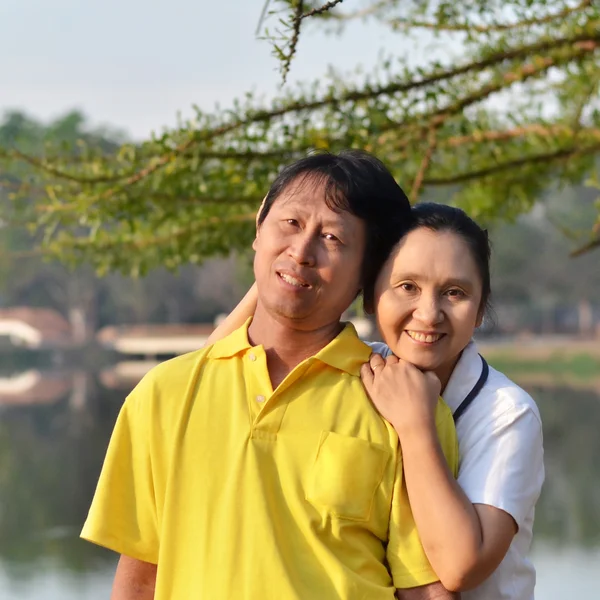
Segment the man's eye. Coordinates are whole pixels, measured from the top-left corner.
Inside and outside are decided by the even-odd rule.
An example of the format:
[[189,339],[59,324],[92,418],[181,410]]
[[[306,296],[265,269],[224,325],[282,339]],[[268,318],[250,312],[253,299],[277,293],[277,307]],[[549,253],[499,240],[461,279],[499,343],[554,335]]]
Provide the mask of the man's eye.
[[329,241],[339,241],[339,240],[335,235],[328,233],[327,233],[323,235],[324,238]]
[[404,283],[400,286],[404,291],[409,292],[415,291],[416,287],[414,284],[410,283]]

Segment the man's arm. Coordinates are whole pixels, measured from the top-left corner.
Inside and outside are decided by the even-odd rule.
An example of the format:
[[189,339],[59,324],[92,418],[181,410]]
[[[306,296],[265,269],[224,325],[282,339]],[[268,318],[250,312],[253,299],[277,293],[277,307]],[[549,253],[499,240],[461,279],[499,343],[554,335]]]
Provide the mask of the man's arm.
[[431,584],[423,586],[406,589],[396,589],[396,596],[397,600],[460,600],[461,594],[457,592],[449,592],[439,581]]
[[116,572],[111,595],[110,600],[153,600],[154,596],[156,579],[157,565],[149,563],[123,555],[121,555]]

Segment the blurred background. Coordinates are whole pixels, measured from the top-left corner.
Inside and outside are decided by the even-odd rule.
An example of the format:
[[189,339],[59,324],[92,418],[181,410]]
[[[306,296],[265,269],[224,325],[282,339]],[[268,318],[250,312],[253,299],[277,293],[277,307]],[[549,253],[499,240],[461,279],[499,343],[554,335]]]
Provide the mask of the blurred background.
[[[278,168],[313,149],[366,148],[387,163],[413,202],[427,200],[459,204],[488,228],[493,244],[493,317],[478,335],[485,358],[528,390],[538,403],[544,424],[546,483],[537,508],[533,554],[538,573],[537,599],[595,598],[600,580],[600,435],[600,213],[598,177],[600,162],[600,11],[596,2],[575,0],[302,2],[277,0],[79,2],[75,0],[4,0],[0,5],[0,285],[0,598],[8,600],[97,600],[108,598],[116,557],[77,538],[92,497],[112,427],[124,398],[152,364],[201,346],[219,318],[233,308],[252,281],[250,245],[255,212]],[[378,339],[376,328],[358,303],[347,312],[365,338]]]

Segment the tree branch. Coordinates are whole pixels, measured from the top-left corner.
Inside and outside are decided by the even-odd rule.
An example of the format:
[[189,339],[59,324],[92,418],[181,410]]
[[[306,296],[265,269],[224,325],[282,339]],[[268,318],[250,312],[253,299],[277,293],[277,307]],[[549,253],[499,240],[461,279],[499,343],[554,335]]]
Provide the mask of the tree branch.
[[480,179],[492,175],[508,170],[546,162],[561,161],[576,155],[583,155],[596,153],[600,151],[600,143],[586,148],[576,148],[560,149],[550,153],[540,154],[532,156],[528,156],[498,164],[493,166],[449,177],[444,177],[427,179],[423,181],[423,186],[443,186],[469,182],[476,179]]
[[333,13],[329,16],[334,19],[339,20],[350,20],[359,18],[363,18],[374,14],[389,4],[389,0],[381,0],[366,8],[357,10],[353,12]]
[[430,128],[428,139],[428,146],[417,173],[414,179],[409,198],[412,204],[416,202],[420,190],[422,186],[425,174],[431,162],[431,160],[437,144],[437,129],[435,126]]
[[315,15],[320,15],[325,13],[329,11],[334,7],[339,4],[343,3],[343,0],[333,0],[329,2],[318,8],[315,8],[301,15],[301,20]]
[[169,242],[176,238],[184,237],[195,231],[201,230],[211,225],[220,225],[230,223],[237,223],[254,222],[256,218],[256,213],[249,213],[245,214],[218,217],[211,217],[195,221],[189,221],[185,227],[180,227],[164,234],[136,239],[121,239],[115,240],[109,243],[88,238],[79,238],[67,240],[62,242],[64,245],[69,246],[74,250],[83,249],[89,246],[93,246],[95,250],[106,250],[116,246],[122,247],[126,245],[137,250],[141,250],[152,246],[164,244]]
[[444,24],[433,22],[418,21],[401,18],[394,18],[387,22],[393,27],[418,28],[425,28],[439,31],[460,32],[472,32],[483,33],[507,31],[519,28],[528,27],[550,23],[555,20],[564,18],[574,13],[582,11],[592,5],[592,0],[583,0],[580,4],[574,7],[566,8],[561,11],[538,18],[525,19],[514,23],[495,24],[491,25],[459,24]]
[[[200,132],[195,136],[127,179],[123,185],[129,186],[143,179],[161,168],[176,156],[185,152],[199,142],[211,140],[249,124],[267,121],[295,112],[315,110],[326,106],[340,104],[344,102],[365,100],[370,98],[415,90],[473,71],[479,71],[505,61],[524,57],[534,53],[545,51],[568,44],[587,41],[597,42],[600,38],[600,33],[596,32],[592,35],[586,31],[575,36],[544,41],[501,52],[479,61],[474,62],[415,81],[407,82],[394,82],[380,87],[367,90],[352,90],[337,97],[321,99],[310,102],[294,102],[271,111],[259,111],[235,122],[222,125],[211,130]],[[105,192],[101,197],[105,199],[117,192],[116,188]],[[578,56],[591,50],[585,49],[573,56]],[[495,91],[491,90],[488,95]]]
[[258,36],[261,28],[266,16],[269,4],[270,4],[270,0],[265,0],[257,25],[255,33],[255,36]]
[[591,240],[582,246],[576,249],[569,254],[572,258],[580,256],[593,250],[600,247],[600,236]]
[[301,24],[304,17],[303,8],[304,3],[303,0],[296,0],[297,2],[295,14],[292,24],[292,35],[290,40],[288,53],[283,57],[282,74],[282,84],[286,84],[287,76],[291,66],[291,62],[295,54],[299,39]]
[[600,139],[600,129],[594,128],[584,128],[577,130],[565,125],[556,125],[548,127],[535,124],[515,128],[510,130],[498,131],[481,131],[468,135],[451,137],[444,141],[439,143],[440,146],[457,147],[471,143],[479,143],[487,141],[505,141],[511,139],[532,135],[542,137],[551,137],[561,135],[576,136],[583,136],[588,135],[593,138]]

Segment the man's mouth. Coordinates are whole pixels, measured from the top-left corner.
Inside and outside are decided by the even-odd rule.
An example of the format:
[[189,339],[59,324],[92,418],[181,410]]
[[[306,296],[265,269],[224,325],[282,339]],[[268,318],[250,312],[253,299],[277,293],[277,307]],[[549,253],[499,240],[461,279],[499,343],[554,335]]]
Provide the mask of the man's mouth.
[[427,333],[409,330],[406,330],[407,335],[412,339],[416,341],[421,343],[432,344],[440,340],[445,334],[443,333]]
[[310,284],[303,280],[293,275],[287,273],[277,272],[278,276],[284,281],[289,284],[295,287],[302,288],[311,288]]

